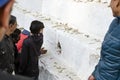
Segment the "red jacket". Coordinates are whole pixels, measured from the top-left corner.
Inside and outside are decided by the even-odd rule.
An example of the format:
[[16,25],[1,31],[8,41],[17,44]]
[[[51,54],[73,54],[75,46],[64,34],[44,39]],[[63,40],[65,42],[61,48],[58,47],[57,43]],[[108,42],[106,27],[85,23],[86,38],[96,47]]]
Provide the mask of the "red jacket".
[[21,52],[22,47],[24,39],[25,39],[29,36],[27,35],[26,35],[22,33],[20,35],[20,39],[16,45],[19,53]]

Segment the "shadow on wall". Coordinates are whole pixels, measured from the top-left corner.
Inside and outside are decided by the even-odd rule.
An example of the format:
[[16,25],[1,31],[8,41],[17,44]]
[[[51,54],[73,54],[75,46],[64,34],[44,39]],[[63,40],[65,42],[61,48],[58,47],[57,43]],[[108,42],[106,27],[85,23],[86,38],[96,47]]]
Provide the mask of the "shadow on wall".
[[60,53],[61,55],[62,51],[61,47],[62,49],[61,44],[58,40],[57,47],[57,51],[59,55]]
[[39,80],[58,80],[58,79],[55,75],[51,74],[48,70],[43,67],[40,67],[39,70],[40,70],[39,73],[40,71],[39,76]]

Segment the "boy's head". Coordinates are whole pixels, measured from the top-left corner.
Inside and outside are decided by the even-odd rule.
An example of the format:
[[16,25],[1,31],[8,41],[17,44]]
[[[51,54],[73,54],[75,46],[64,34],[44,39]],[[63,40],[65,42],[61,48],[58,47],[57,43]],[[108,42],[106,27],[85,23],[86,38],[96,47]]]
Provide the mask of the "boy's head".
[[15,16],[11,15],[9,21],[9,27],[8,27],[6,32],[8,36],[9,35],[12,34],[15,30],[17,26],[17,21]]
[[14,32],[10,35],[14,43],[16,43],[20,40],[20,36],[21,30],[16,28]]
[[110,6],[112,10],[113,15],[114,17],[119,16],[120,16],[120,0],[111,0]]
[[33,20],[35,21],[32,21],[30,28],[31,33],[33,34],[37,34],[42,33],[44,26],[45,25],[41,22],[37,20]]

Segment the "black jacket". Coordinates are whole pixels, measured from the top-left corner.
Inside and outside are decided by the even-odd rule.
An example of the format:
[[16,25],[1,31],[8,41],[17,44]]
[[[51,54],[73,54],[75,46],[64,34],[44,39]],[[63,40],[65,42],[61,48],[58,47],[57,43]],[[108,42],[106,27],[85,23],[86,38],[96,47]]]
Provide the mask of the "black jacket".
[[26,39],[25,39],[23,43],[21,55],[20,64],[20,72],[22,75],[32,77],[40,75],[39,74],[38,61],[38,57],[39,57],[41,53],[40,54],[40,49],[43,43],[43,35],[41,34],[37,35],[34,35],[30,36]]
[[15,43],[13,43],[14,45],[14,64],[15,68],[14,71],[15,69],[15,74],[18,74],[19,72],[20,59],[20,53],[18,53],[17,46],[16,47]]
[[3,72],[0,71],[0,80],[32,80],[34,79],[30,78],[18,75],[13,75],[7,74]]
[[14,49],[12,41],[10,37],[6,35],[5,35],[3,39],[0,43],[0,70],[5,71],[9,72],[7,73],[12,73],[14,69]]

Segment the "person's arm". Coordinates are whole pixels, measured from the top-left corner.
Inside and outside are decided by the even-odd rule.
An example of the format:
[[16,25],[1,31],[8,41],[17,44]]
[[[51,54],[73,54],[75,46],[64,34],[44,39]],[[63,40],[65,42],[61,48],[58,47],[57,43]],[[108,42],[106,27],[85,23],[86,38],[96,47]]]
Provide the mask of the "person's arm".
[[47,52],[47,51],[43,46],[40,50],[41,54],[46,54]]
[[[120,72],[120,62],[119,64],[120,60],[120,56],[119,58],[120,54],[119,48],[120,44],[119,45],[117,41],[109,42],[111,41],[108,42],[112,44],[109,44],[109,45],[112,45],[113,47],[112,48],[109,46],[108,48],[108,44],[106,45],[104,45],[104,48],[102,48],[102,52],[103,52],[102,55],[104,57],[100,58],[100,59],[98,63],[95,68],[95,69],[92,74],[89,78],[88,80],[96,80],[100,79],[105,80],[118,80]],[[105,50],[103,50],[104,49],[105,47]],[[110,40],[112,41],[112,39]],[[113,44],[114,42],[114,45]],[[108,49],[110,50],[107,50]]]

